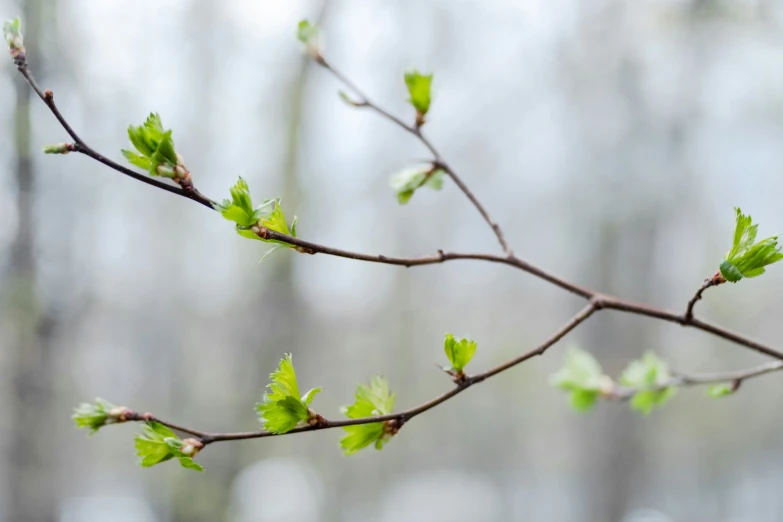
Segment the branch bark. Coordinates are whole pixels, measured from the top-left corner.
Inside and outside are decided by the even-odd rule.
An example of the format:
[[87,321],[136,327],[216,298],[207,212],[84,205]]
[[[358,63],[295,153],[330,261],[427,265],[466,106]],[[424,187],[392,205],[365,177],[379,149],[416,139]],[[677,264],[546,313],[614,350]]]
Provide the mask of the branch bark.
[[[433,155],[433,164],[444,170],[470,201],[494,233],[505,254],[439,252],[421,257],[395,257],[359,253],[326,246],[259,227],[257,233],[262,239],[279,241],[295,247],[300,253],[328,255],[361,261],[409,267],[438,264],[454,260],[475,260],[504,264],[530,274],[542,280],[587,300],[587,305],[549,338],[533,349],[495,367],[474,375],[462,377],[455,382],[455,387],[416,407],[393,414],[355,419],[335,420],[323,420],[314,425],[295,428],[286,434],[381,422],[388,423],[397,430],[412,418],[437,406],[461,393],[473,385],[488,379],[546,351],[566,335],[600,310],[613,310],[652,318],[698,329],[746,347],[779,360],[753,369],[703,376],[678,376],[665,386],[682,386],[729,381],[739,383],[746,379],[783,369],[783,352],[770,346],[719,326],[694,318],[692,310],[706,288],[722,283],[715,276],[707,280],[691,300],[684,313],[679,314],[645,304],[632,302],[616,296],[606,295],[559,277],[515,255],[508,244],[502,231],[473,193],[422,133],[419,124],[409,125],[374,103],[346,77],[319,55],[315,60],[362,98],[355,106],[369,108],[418,138]],[[186,188],[176,187],[126,168],[90,148],[72,128],[56,106],[52,92],[40,90],[25,59],[17,60],[17,68],[74,141],[69,147],[127,176],[215,210],[215,201],[201,194],[195,187]],[[265,431],[226,433],[212,433],[180,426],[147,414],[129,412],[126,421],[146,421],[155,420],[173,429],[196,437],[205,445],[222,441],[262,438],[276,435]],[[619,390],[617,398],[628,398],[640,390]]]

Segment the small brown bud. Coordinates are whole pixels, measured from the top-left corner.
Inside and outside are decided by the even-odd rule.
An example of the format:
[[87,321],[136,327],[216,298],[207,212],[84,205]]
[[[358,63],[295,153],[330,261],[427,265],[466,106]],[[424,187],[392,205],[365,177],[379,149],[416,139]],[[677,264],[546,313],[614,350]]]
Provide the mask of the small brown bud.
[[187,456],[192,458],[196,456],[200,450],[205,446],[200,440],[193,438],[188,438],[183,440],[183,445],[179,448],[183,455]]

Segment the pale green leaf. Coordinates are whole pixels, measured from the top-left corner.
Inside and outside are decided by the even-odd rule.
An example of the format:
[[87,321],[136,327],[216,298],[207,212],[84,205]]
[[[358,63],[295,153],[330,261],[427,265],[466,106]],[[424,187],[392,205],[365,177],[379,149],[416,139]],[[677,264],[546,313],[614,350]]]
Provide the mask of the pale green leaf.
[[451,334],[446,334],[444,345],[444,350],[451,364],[451,369],[458,373],[462,373],[465,367],[473,357],[477,348],[476,342],[468,339],[457,339]]
[[719,267],[722,276],[729,282],[736,283],[744,277],[749,278],[761,276],[765,271],[765,267],[783,259],[783,252],[778,244],[778,236],[772,236],[757,242],[756,241],[758,225],[752,223],[751,216],[742,214],[741,210],[738,206],[735,210],[736,218],[735,229],[732,247],[726,255]]
[[429,109],[431,101],[431,86],[433,75],[421,75],[418,71],[415,70],[405,73],[405,82],[410,96],[409,101],[420,115],[426,115]]

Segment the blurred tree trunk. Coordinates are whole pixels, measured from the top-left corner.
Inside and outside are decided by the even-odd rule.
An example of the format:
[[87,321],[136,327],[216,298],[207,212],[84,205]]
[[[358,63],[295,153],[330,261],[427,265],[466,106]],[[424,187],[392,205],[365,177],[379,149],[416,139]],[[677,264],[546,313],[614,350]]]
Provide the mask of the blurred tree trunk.
[[[44,522],[55,519],[56,493],[50,463],[56,443],[44,440],[52,434],[47,428],[50,417],[53,383],[49,337],[53,326],[53,317],[46,317],[44,305],[38,297],[35,248],[36,220],[34,205],[35,175],[31,154],[31,128],[30,105],[34,97],[29,86],[20,75],[15,80],[16,99],[14,140],[16,157],[15,165],[17,186],[16,202],[18,230],[11,248],[11,262],[8,278],[5,320],[14,326],[9,347],[11,374],[13,378],[13,393],[9,414],[12,419],[10,423],[8,485],[7,520],[15,522]],[[22,18],[26,48],[33,64],[37,64],[38,48],[44,11],[53,9],[52,2],[47,5],[39,0],[27,0],[24,4]]]

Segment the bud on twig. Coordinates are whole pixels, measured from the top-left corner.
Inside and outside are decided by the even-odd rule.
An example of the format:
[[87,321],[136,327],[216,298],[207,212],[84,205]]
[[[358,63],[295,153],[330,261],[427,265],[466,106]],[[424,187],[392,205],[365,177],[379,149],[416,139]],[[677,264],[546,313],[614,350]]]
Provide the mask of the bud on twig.
[[70,143],[57,143],[59,144],[47,145],[43,146],[43,152],[46,154],[67,154],[71,151],[75,150],[74,144]]
[[205,445],[199,440],[194,438],[187,438],[182,441],[183,444],[180,448],[180,452],[187,457],[194,458]]

